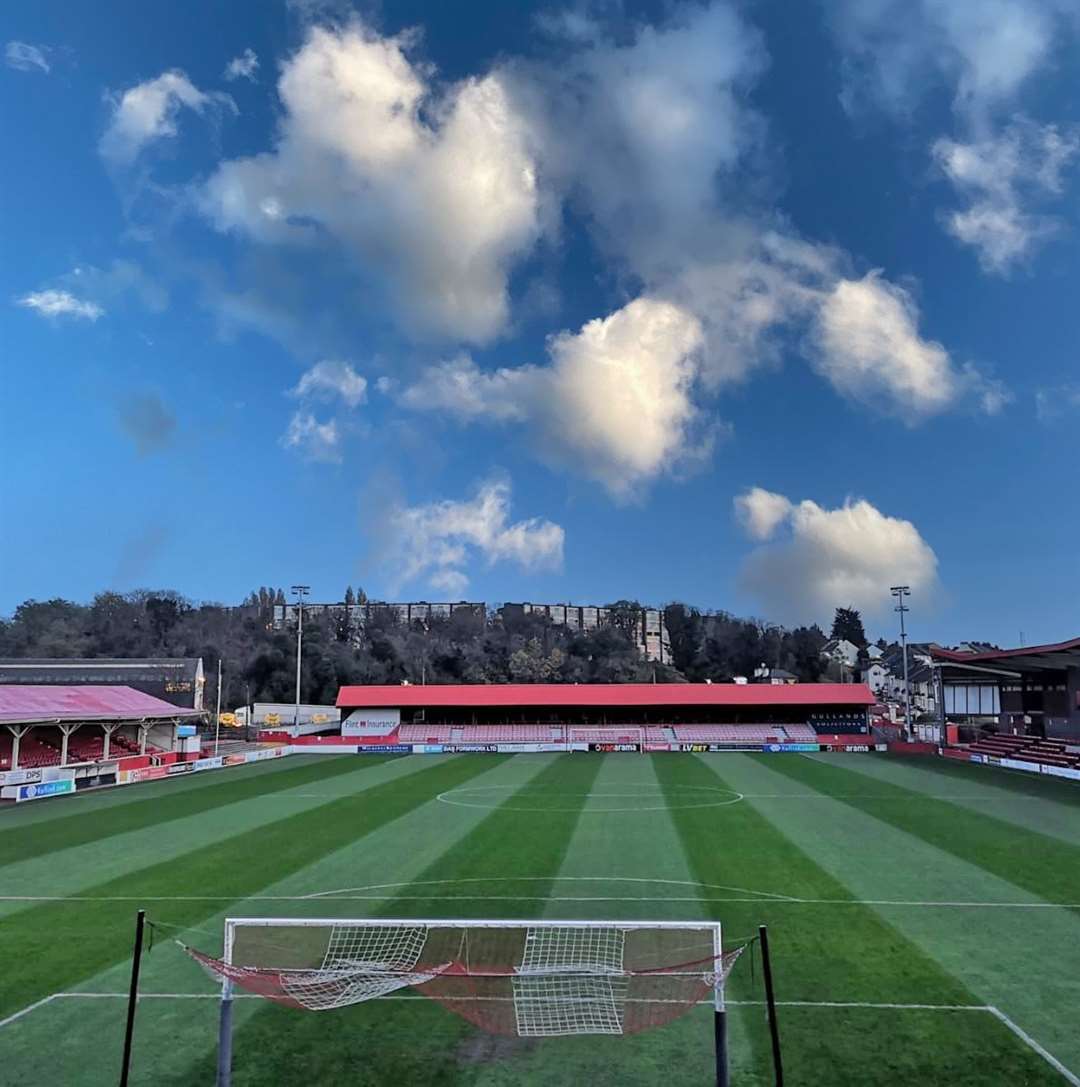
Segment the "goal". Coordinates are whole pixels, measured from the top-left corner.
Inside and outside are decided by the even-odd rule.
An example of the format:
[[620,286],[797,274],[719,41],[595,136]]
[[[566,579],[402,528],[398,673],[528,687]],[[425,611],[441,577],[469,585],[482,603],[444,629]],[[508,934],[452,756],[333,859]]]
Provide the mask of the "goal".
[[185,950],[222,984],[217,1087],[230,1087],[232,1001],[236,987],[295,1009],[327,1011],[375,999],[429,997],[488,1033],[544,1039],[577,1034],[626,1035],[667,1024],[703,1002],[713,1007],[717,1084],[727,1087],[727,1064],[724,991],[726,978],[744,946],[724,952],[720,924],[708,922],[534,921],[485,920],[236,918],[225,921],[224,952],[219,959],[185,945]]

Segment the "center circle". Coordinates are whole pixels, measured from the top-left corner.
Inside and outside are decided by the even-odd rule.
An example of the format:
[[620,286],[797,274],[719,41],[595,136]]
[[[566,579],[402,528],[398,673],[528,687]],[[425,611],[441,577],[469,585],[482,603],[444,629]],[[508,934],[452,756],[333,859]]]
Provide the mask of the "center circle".
[[673,785],[666,790],[655,783],[632,783],[582,792],[577,792],[532,785],[503,785],[463,786],[438,794],[437,800],[448,805],[488,810],[546,813],[567,812],[589,814],[647,812],[722,807],[740,802],[744,796],[736,791],[708,786]]

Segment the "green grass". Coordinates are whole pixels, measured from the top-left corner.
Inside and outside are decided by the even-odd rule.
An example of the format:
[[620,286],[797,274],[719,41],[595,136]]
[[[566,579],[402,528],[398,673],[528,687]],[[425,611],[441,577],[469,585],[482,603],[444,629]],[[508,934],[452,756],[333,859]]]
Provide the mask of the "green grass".
[[[124,993],[135,909],[142,904],[156,923],[154,949],[143,958],[143,993],[138,1015],[134,1082],[175,1087],[213,1082],[217,1007],[212,984],[170,937],[217,953],[225,916],[404,916],[720,920],[729,943],[769,926],[780,1000],[782,1033],[788,1084],[1052,1085],[1070,1081],[984,1007],[992,1004],[1067,1067],[1080,1073],[1080,1044],[1072,1013],[1080,1003],[1080,850],[1072,834],[1071,817],[1080,825],[1080,789],[975,767],[861,754],[838,758],[785,755],[577,755],[295,759],[0,811],[0,896],[22,896],[0,903],[0,1020],[56,993]],[[657,1031],[626,1038],[491,1039],[429,1000],[376,1002],[322,1014],[296,1012],[251,999],[236,1005],[234,1084],[326,1083],[448,1085],[709,1083],[712,1021],[704,1007]],[[0,1083],[115,1083],[125,1004],[119,997],[62,996],[0,1027]],[[733,1084],[762,1087],[771,1081],[759,966],[746,955],[729,981]]]

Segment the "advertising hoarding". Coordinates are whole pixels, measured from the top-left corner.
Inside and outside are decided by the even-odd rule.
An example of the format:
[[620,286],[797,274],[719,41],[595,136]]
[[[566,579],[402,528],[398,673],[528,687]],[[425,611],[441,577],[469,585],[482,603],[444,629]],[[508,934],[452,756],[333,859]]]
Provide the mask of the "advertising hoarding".
[[71,778],[46,782],[30,783],[19,786],[15,798],[18,802],[75,792],[75,783]]
[[372,708],[374,709],[357,709],[350,713],[341,723],[341,731],[343,735],[391,731],[400,726],[400,709]]

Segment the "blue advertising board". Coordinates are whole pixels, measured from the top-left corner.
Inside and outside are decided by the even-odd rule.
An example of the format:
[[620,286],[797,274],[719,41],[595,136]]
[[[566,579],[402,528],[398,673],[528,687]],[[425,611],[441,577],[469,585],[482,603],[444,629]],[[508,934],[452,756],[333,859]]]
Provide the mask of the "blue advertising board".
[[408,744],[368,745],[358,745],[357,750],[358,753],[389,754],[389,753],[402,754],[412,754],[414,745]]
[[196,726],[192,725],[177,725],[177,736],[181,738],[196,736],[197,732]]
[[75,784],[73,780],[60,780],[23,785],[18,788],[17,801],[29,800],[75,792]]

